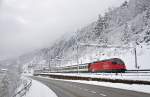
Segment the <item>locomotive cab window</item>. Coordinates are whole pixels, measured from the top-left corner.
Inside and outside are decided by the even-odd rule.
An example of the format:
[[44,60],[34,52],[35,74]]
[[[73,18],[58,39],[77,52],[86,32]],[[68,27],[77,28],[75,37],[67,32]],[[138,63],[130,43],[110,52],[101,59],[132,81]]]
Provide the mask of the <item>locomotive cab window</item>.
[[117,63],[120,64],[124,65],[124,62],[121,60],[117,60]]
[[112,64],[117,64],[117,62],[113,61]]

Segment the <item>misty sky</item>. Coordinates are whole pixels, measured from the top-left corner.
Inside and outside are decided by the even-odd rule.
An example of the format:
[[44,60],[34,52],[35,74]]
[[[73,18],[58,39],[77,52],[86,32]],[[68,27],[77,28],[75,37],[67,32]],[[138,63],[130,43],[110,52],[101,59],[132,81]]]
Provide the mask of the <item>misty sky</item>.
[[3,57],[10,57],[19,55],[35,49],[38,49],[47,46],[49,46],[64,33],[67,32],[71,33],[84,26],[92,22],[97,20],[98,14],[102,14],[106,11],[107,11],[108,7],[115,7],[120,5],[124,0],[0,0],[0,58]]

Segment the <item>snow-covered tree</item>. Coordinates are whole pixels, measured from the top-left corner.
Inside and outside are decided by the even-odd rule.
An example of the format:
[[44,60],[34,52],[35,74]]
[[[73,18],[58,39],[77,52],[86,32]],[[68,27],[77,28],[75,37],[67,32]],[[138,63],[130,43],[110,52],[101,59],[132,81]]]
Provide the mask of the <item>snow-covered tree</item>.
[[102,17],[100,14],[99,17],[97,21],[97,23],[95,29],[95,33],[98,37],[102,34],[104,29],[106,29],[108,25],[106,21],[107,21],[108,17]]
[[124,44],[128,44],[130,41],[132,32],[131,31],[129,27],[128,23],[125,23],[123,31],[123,34],[121,40],[122,40]]

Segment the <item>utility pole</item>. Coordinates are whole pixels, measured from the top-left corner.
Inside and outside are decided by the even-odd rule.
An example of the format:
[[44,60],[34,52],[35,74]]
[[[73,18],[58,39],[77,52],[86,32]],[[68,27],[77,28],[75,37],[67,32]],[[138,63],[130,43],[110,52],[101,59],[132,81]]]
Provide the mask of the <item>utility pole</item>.
[[79,48],[77,43],[77,73],[79,73],[79,54],[78,56],[79,53],[79,49],[78,51]]
[[50,55],[50,51],[48,51],[48,62],[49,70],[51,73],[51,69],[50,62],[51,60]]
[[138,69],[137,56],[137,54],[136,47],[134,48],[135,60],[135,68]]
[[78,37],[78,33],[77,32],[75,33],[76,37],[75,35],[76,45],[76,52],[77,50],[76,54],[77,52],[76,56],[77,60],[76,58],[77,62],[77,73],[79,73],[79,50]]
[[48,59],[49,71],[51,72],[50,60],[51,59]]

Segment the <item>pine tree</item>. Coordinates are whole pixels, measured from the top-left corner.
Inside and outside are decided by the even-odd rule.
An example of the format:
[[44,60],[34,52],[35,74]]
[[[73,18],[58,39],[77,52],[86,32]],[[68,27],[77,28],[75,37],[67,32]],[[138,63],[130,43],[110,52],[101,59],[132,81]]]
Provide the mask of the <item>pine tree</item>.
[[128,23],[125,23],[123,31],[123,35],[121,39],[123,42],[123,43],[128,44],[130,40],[131,36],[131,32],[129,28]]
[[150,0],[131,0],[130,3],[131,1],[131,6],[133,10],[134,14],[134,16],[138,15],[139,14],[148,9],[148,8],[150,4]]
[[126,0],[121,6],[122,8],[127,7],[128,7],[128,2]]
[[99,36],[97,37],[101,36],[101,35],[106,28],[108,27],[108,23],[107,22],[109,18],[108,19],[108,15],[105,15],[103,18],[100,14],[97,22],[97,23],[95,27],[95,32],[96,36]]
[[150,30],[146,31],[144,38],[144,40],[147,44],[148,43],[150,42]]
[[146,13],[143,17],[143,21],[145,25],[145,26],[150,25],[150,8],[146,10]]

